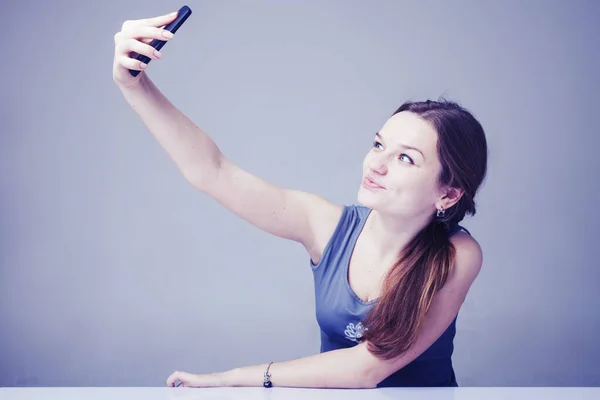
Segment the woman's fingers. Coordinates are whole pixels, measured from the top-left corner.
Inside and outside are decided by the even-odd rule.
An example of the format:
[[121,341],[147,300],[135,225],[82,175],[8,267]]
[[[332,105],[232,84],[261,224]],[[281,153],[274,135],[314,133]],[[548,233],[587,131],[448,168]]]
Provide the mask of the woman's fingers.
[[115,49],[113,68],[113,79],[120,85],[124,87],[132,87],[139,79],[139,74],[132,76],[128,70],[135,70],[140,71],[147,68],[147,63],[134,59],[139,55],[143,55],[152,60],[156,60],[161,58],[162,54],[148,44],[154,40],[168,41],[173,38],[173,34],[163,28],[168,24],[172,22],[177,16],[177,12],[167,14],[155,17],[135,20],[128,20],[123,22],[121,30],[114,35]]
[[126,28],[121,31],[116,35],[120,36],[121,40],[125,40],[131,38],[139,40],[142,39],[149,39],[151,40],[156,39],[164,41],[167,41],[173,38],[173,34],[167,30],[162,28],[146,26],[138,26],[134,25]]
[[148,65],[145,63],[136,59],[131,58],[124,55],[118,57],[118,64],[123,67],[127,69],[140,71],[146,69]]
[[138,25],[152,26],[156,27],[167,24],[173,21],[177,16],[177,11],[163,15],[149,18],[141,19],[133,21],[134,22],[140,24]]
[[180,386],[188,387],[193,386],[195,374],[191,374],[186,372],[179,371],[175,371],[168,377],[166,382],[169,387],[175,386],[176,381],[181,381],[182,385]]
[[167,386],[172,387],[179,381],[181,381],[181,386],[186,387],[221,387],[225,385],[222,374],[215,373],[211,374],[196,374],[179,371],[175,371],[167,378],[166,382]]
[[132,52],[144,55],[154,60],[160,59],[162,57],[162,53],[156,50],[151,46],[149,44],[143,43],[135,39],[129,38],[130,39],[125,39],[119,42],[117,46],[117,53],[121,55],[125,55],[128,57],[136,57],[131,55]]

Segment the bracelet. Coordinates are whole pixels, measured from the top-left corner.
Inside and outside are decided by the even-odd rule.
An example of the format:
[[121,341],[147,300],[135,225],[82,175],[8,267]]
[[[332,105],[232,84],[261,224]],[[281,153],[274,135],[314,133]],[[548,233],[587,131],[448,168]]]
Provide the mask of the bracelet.
[[269,371],[271,364],[273,364],[273,362],[270,362],[268,365],[266,370],[264,374],[264,380],[263,385],[265,388],[269,388],[272,387],[272,383],[270,380],[271,375]]

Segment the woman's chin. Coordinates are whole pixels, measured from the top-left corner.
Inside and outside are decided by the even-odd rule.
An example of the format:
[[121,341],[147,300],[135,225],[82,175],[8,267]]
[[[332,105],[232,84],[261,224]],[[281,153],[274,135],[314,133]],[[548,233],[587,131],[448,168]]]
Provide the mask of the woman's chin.
[[368,208],[375,209],[380,202],[380,200],[376,194],[362,187],[361,187],[358,192],[357,196],[357,200],[359,204]]

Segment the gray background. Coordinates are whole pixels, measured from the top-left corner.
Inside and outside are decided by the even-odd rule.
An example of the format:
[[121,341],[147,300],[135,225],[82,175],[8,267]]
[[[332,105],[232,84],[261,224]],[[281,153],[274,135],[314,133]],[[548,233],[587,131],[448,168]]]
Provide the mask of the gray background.
[[[403,100],[448,97],[471,109],[486,128],[490,151],[488,179],[478,198],[478,216],[464,221],[484,249],[484,265],[459,316],[454,363],[462,386],[599,386],[600,378],[599,248],[594,237],[599,221],[600,198],[597,117],[600,87],[598,50],[600,3],[595,1],[486,1],[189,1],[193,15],[163,51],[165,59],[150,64],[149,75],[166,96],[213,137],[227,156],[246,169],[278,185],[315,192],[339,203],[354,204],[360,181],[361,163],[375,133]],[[194,189],[185,180],[122,97],[112,80],[113,36],[124,20],[158,15],[179,9],[181,1],[132,1],[89,2],[65,1],[2,1],[4,31],[0,151],[1,182],[0,386],[161,386],[173,370],[208,373],[251,364],[292,359],[319,352],[309,258],[300,246],[257,230]]]

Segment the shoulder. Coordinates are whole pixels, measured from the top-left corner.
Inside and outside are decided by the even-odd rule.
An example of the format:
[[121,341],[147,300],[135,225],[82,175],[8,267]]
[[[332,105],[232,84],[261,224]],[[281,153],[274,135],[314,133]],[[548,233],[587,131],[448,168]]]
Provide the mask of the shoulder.
[[465,284],[470,285],[480,272],[483,262],[483,252],[481,247],[477,240],[468,233],[460,231],[451,236],[450,241],[453,245],[455,249],[455,257],[452,278],[462,282]]
[[356,204],[352,205],[346,206],[347,210],[351,212],[355,213],[357,219],[362,221],[363,220],[367,218],[369,214],[372,210],[369,208],[365,206],[359,204]]

